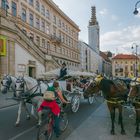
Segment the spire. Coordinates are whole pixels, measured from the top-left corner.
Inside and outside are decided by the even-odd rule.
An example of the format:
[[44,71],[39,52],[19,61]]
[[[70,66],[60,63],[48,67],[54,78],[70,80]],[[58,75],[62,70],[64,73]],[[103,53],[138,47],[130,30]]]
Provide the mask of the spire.
[[94,6],[92,7],[91,8],[91,18],[89,22],[89,25],[98,25],[98,21],[96,19],[96,7]]

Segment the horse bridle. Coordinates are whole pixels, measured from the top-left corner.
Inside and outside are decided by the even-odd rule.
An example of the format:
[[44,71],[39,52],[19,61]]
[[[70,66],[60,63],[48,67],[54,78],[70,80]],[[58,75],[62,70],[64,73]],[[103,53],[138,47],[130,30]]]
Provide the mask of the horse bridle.
[[18,78],[16,81],[16,83],[21,83],[20,88],[22,89],[16,89],[16,91],[19,91],[24,92],[25,88],[25,84],[26,84],[23,78]]
[[2,86],[7,87],[5,88],[9,89],[12,82],[12,81],[11,77],[7,76],[5,76],[4,75],[3,80],[7,80],[5,85],[4,83],[3,85],[3,81],[1,81]]

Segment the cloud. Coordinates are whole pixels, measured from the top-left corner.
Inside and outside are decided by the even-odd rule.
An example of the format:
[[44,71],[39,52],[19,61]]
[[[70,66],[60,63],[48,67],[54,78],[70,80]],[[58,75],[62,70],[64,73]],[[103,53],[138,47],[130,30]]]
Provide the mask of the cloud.
[[119,19],[118,16],[114,15],[111,15],[111,19],[114,21],[117,21]]
[[114,52],[118,51],[118,50],[120,51],[116,53],[130,53],[132,52],[131,47],[134,42],[138,44],[140,44],[139,40],[140,36],[140,26],[129,26],[126,28],[121,29],[123,30],[115,31],[107,32],[100,36],[101,48],[101,49],[110,50]]
[[104,10],[103,8],[100,12],[99,10],[99,14],[103,16],[108,14],[108,10],[104,8]]

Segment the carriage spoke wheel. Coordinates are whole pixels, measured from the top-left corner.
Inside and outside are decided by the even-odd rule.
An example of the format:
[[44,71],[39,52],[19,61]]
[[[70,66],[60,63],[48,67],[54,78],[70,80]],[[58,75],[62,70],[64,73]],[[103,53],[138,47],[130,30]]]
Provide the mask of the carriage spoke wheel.
[[66,127],[67,129],[68,123],[68,118],[66,113],[64,112],[63,111],[60,115],[60,131],[65,131]]
[[52,138],[53,133],[53,129],[52,124],[44,123],[39,127],[37,135],[37,140],[51,140]]
[[80,103],[80,98],[76,95],[72,97],[71,104],[71,109],[73,113],[74,111],[74,113],[78,111]]
[[89,104],[93,104],[94,98],[93,96],[89,96],[88,98],[88,102]]

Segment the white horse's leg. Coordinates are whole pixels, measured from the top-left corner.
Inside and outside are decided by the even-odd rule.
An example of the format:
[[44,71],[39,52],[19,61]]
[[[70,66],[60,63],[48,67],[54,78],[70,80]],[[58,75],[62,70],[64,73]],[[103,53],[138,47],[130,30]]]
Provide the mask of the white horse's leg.
[[38,114],[38,124],[36,125],[40,126],[42,122],[42,111],[39,111]]
[[18,126],[19,126],[20,118],[22,107],[23,103],[24,102],[20,101],[18,110],[17,119],[15,125]]
[[30,114],[28,110],[25,102],[23,100],[23,106],[27,115],[27,117],[26,115],[28,121],[30,118]]
[[34,116],[35,115],[34,106],[32,104],[31,110],[31,114]]

